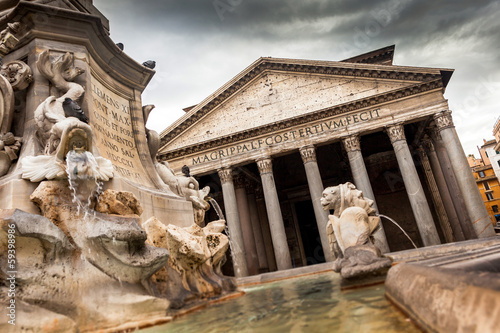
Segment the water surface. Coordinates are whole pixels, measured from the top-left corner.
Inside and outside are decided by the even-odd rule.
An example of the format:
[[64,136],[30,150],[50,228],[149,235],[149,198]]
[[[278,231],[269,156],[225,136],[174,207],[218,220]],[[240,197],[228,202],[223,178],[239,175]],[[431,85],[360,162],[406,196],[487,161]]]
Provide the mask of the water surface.
[[384,296],[384,285],[380,285],[344,291],[340,291],[338,274],[330,272],[242,288],[246,292],[244,296],[217,304],[179,318],[167,324],[140,331],[145,333],[182,332],[190,333],[197,332],[203,333],[216,332],[308,332],[312,333],[321,332],[388,332],[421,332],[400,312],[393,307]]

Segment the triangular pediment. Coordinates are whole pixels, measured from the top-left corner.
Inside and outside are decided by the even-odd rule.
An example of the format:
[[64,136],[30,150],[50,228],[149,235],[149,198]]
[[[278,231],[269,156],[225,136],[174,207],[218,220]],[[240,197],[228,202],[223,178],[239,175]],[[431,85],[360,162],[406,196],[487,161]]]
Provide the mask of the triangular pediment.
[[269,58],[261,58],[205,100],[191,109],[181,118],[161,133],[162,145],[160,154],[186,147],[191,146],[267,126],[274,123],[282,123],[288,119],[296,119],[339,105],[346,105],[393,92],[411,89],[412,94],[416,92],[415,86],[434,82],[442,87],[446,85],[443,72],[450,74],[452,70],[358,63],[296,60]]
[[333,106],[339,105],[406,87],[414,84],[413,82],[343,77],[302,73],[275,72],[271,71],[262,74],[219,105],[168,144],[168,149],[175,149],[226,136],[235,133],[265,126],[277,122],[307,114]]

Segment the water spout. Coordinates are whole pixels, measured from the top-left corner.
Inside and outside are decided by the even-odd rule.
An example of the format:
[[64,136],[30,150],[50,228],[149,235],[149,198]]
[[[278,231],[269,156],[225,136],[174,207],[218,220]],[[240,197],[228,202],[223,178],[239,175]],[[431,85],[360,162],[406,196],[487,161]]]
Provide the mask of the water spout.
[[[234,259],[234,253],[237,252],[241,252],[240,245],[232,240],[229,231],[227,223],[226,222],[224,231],[229,241],[229,246],[231,250],[230,254],[231,254],[232,259],[235,272],[240,270],[240,268],[238,264]],[[209,197],[208,200],[209,201],[216,212],[220,220],[225,220],[225,218],[220,207],[216,201],[212,198]]]
[[400,229],[403,233],[410,241],[414,247],[416,250],[417,248],[417,246],[416,245],[410,237],[400,225],[395,221],[391,218],[387,216],[380,214],[377,215],[381,217],[382,217],[390,221]]
[[224,216],[220,207],[216,201],[212,198],[208,198],[209,201],[212,206],[216,212],[220,220],[225,220]]
[[103,183],[97,179],[99,165],[94,156],[89,151],[78,151],[72,150],[67,153],[66,158],[66,171],[68,178],[69,187],[73,194],[73,202],[77,204],[79,215],[82,209],[86,218],[92,210],[90,208],[93,198],[98,196],[102,189]]

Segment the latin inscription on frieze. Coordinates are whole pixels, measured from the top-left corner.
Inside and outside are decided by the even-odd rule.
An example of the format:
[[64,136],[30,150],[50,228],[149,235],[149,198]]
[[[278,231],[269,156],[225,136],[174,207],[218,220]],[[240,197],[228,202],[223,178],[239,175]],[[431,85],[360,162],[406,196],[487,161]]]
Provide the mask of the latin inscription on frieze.
[[269,136],[262,138],[242,143],[237,145],[222,149],[214,150],[208,153],[192,158],[192,166],[217,160],[251,151],[270,146],[297,140],[325,132],[330,132],[355,124],[369,121],[375,119],[380,118],[379,109],[375,109],[370,111],[365,111],[350,115],[342,116],[336,118],[315,123],[297,129],[279,132]]
[[93,119],[92,126],[97,138],[96,144],[99,149],[100,154],[112,162],[116,173],[123,177],[135,182],[143,182],[145,173],[138,156],[131,119],[130,104],[129,100],[113,92],[105,87],[97,79],[93,78],[91,85],[91,102],[92,108],[91,115]]

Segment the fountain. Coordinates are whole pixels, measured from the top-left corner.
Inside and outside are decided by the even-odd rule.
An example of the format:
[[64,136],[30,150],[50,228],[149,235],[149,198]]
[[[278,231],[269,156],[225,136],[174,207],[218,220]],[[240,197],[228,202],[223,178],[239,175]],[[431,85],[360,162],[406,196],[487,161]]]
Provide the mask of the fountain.
[[[338,258],[328,270],[318,275],[257,286],[243,286],[244,280],[224,276],[221,271],[229,247],[243,253],[230,239],[222,210],[209,195],[210,187],[202,188],[186,168],[179,177],[165,161],[156,160],[160,142],[158,133],[144,126],[154,105],[142,105],[141,94],[155,72],[131,59],[108,37],[107,20],[86,0],[85,12],[78,11],[71,1],[10,1],[2,5],[0,51],[3,62],[0,72],[0,234],[0,300],[6,311],[0,324],[0,331],[67,332],[128,331],[169,322],[175,317],[219,300],[248,293],[245,297],[224,303],[154,330],[177,329],[181,324],[185,331],[206,330],[207,323],[217,322],[221,330],[252,329],[286,331],[332,329],[356,330],[411,331],[416,329],[402,315],[395,313],[383,295],[385,290],[392,301],[425,322],[432,322],[432,316],[413,307],[422,293],[436,310],[440,300],[426,293],[426,286],[445,289],[439,281],[449,281],[464,270],[438,272],[408,264],[401,264],[389,270],[386,290],[380,285],[360,290],[340,291],[346,281],[356,282],[368,276],[384,277],[393,262],[436,260],[436,253],[459,255],[465,248],[482,253],[484,242],[382,255],[370,237],[381,222],[371,204],[353,184],[345,183],[325,190],[321,203],[326,210],[334,209],[327,227],[331,250]],[[486,282],[499,289],[490,271],[484,281],[471,274],[457,282],[460,286],[474,285],[473,290],[465,290],[455,298],[460,305],[466,295],[491,300],[484,292]],[[219,219],[205,224],[205,214],[211,203]],[[423,271],[431,272],[412,286],[413,277]],[[484,268],[485,262],[476,262],[469,270]],[[458,258],[455,262],[438,263],[457,269]],[[418,294],[406,292],[418,284]],[[439,320],[448,324],[452,315]],[[488,247],[499,246],[492,240]],[[361,324],[353,326],[350,318]],[[496,256],[488,262],[498,262]]]
[[[24,330],[60,332],[81,332],[105,329],[118,330],[145,326],[168,321],[177,308],[198,305],[236,290],[235,280],[220,273],[230,241],[223,233],[225,222],[222,218],[204,225],[205,212],[211,207],[206,198],[211,188],[200,189],[197,180],[189,175],[178,176],[165,164],[156,160],[160,136],[144,126],[154,105],[142,106],[140,93],[155,72],[126,57],[110,40],[100,18],[78,13],[62,4],[39,4],[35,2],[20,2],[9,14],[5,29],[0,35],[0,52],[4,62],[0,72],[0,250],[0,278],[10,283],[0,286],[1,300],[13,305],[8,322],[0,322],[1,332]],[[70,19],[76,30],[68,31],[53,44],[42,37],[29,44],[32,29],[46,35]],[[88,39],[76,36],[80,30],[92,34]],[[53,16],[48,24],[44,18],[48,12]],[[89,40],[89,44],[78,44],[75,40]],[[24,61],[18,59],[30,54]]]

